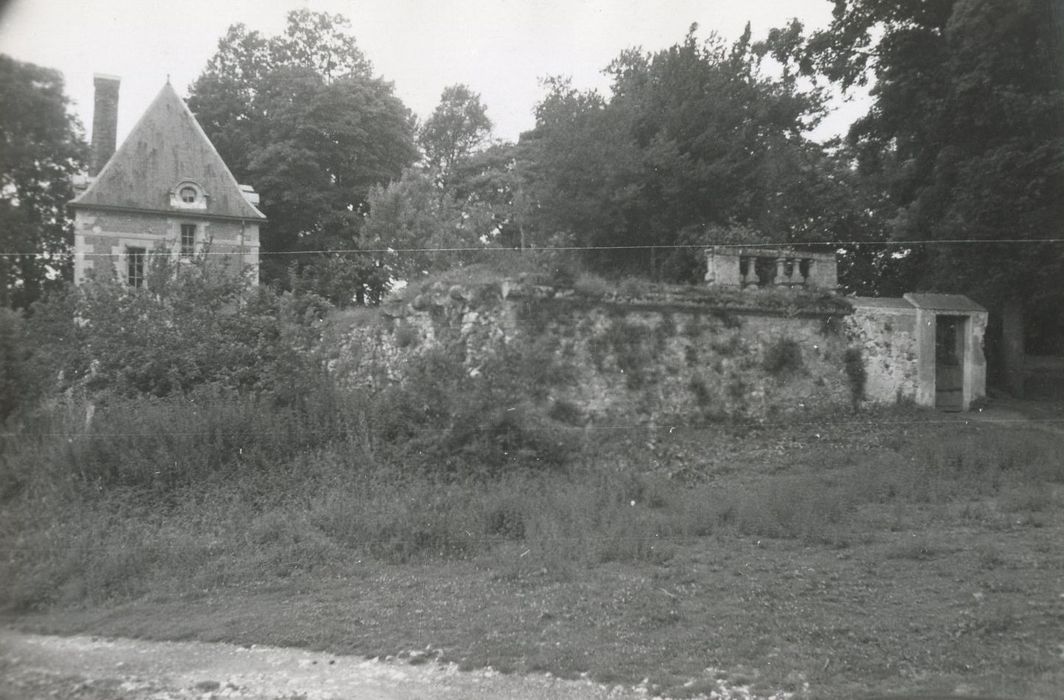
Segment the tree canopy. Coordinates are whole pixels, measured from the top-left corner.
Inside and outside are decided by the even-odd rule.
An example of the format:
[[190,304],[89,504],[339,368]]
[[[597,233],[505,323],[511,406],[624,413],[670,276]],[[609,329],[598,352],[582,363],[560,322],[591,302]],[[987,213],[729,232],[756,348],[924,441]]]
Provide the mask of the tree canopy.
[[509,217],[509,204],[504,194],[508,147],[500,144],[489,146],[492,125],[480,97],[467,86],[459,84],[444,89],[437,107],[419,130],[418,140],[423,156],[420,162],[406,169],[400,178],[371,192],[363,230],[363,240],[372,248],[392,251],[384,256],[387,267],[405,279],[474,261],[477,249],[496,247]]
[[[593,252],[587,263],[603,270],[637,272],[679,281],[693,278],[696,255],[680,246],[705,242],[710,230],[755,231],[760,239],[793,242],[824,235],[819,229],[821,191],[831,183],[823,180],[824,150],[804,135],[823,116],[823,96],[816,87],[804,86],[790,70],[779,76],[763,68],[762,60],[787,34],[756,45],[748,32],[730,46],[714,35],[702,42],[693,27],[681,43],[652,54],[631,50],[623,52],[607,69],[613,80],[609,99],[575,90],[564,77],[546,81],[547,94],[537,108],[535,129],[521,137],[533,163],[532,196],[536,202],[538,237],[567,233],[579,247],[615,249]],[[661,254],[654,263],[644,246],[661,246]]]
[[66,213],[66,204],[73,196],[72,177],[82,169],[87,152],[80,124],[69,112],[62,76],[58,71],[18,61],[0,53],[0,167],[0,254],[0,306],[25,307],[41,296],[43,290],[68,275],[70,266],[69,252],[73,241],[71,222]]
[[420,130],[417,140],[423,151],[425,164],[428,170],[433,173],[441,185],[445,184],[460,161],[468,157],[488,141],[493,125],[478,94],[471,91],[467,85],[457,84],[444,89],[439,104]]
[[884,215],[894,238],[909,241],[966,241],[962,243],[912,246],[904,264],[919,288],[968,293],[994,309],[1009,299],[1033,307],[1054,295],[1059,308],[1064,260],[1059,241],[1064,233],[1064,14],[1055,0],[949,0],[889,2],[878,0],[836,0],[833,25],[811,39],[809,56],[818,69],[845,86],[871,80],[874,105],[851,129],[847,140],[864,180],[876,183],[889,203]]
[[[315,253],[296,257],[276,254],[312,251],[349,251],[359,248],[359,225],[372,187],[396,178],[416,157],[413,115],[394,94],[392,84],[373,76],[371,66],[348,32],[348,23],[340,16],[301,10],[290,12],[284,34],[268,38],[239,24],[230,27],[207,66],[191,88],[189,106],[238,179],[252,183],[262,195],[262,208],[270,220],[263,231],[263,279],[291,284],[290,270],[309,279],[338,279],[325,270],[337,267],[334,254]],[[351,297],[378,297],[388,282],[370,255],[342,254],[359,273],[345,275],[353,289],[333,288],[334,301],[343,303]]]

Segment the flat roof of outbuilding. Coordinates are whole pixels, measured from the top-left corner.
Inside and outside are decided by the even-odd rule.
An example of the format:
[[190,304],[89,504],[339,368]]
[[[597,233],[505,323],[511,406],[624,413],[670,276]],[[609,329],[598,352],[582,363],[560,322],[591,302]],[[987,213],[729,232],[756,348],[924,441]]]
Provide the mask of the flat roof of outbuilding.
[[957,294],[913,293],[908,293],[903,296],[918,309],[942,312],[958,312],[962,313],[979,312],[986,313],[986,309],[973,301],[965,295]]
[[844,299],[856,307],[896,309],[902,311],[914,311],[913,305],[903,298],[899,297],[858,297],[847,297]]

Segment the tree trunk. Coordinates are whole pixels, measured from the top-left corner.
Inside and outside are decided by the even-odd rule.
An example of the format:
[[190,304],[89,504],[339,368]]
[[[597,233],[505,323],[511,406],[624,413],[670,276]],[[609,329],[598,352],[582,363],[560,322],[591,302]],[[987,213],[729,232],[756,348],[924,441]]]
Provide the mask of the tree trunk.
[[1024,393],[1024,370],[1025,358],[1024,335],[1024,316],[1022,302],[1015,297],[1004,302],[1002,309],[1002,344],[1006,383],[1009,390],[1015,397],[1022,397]]

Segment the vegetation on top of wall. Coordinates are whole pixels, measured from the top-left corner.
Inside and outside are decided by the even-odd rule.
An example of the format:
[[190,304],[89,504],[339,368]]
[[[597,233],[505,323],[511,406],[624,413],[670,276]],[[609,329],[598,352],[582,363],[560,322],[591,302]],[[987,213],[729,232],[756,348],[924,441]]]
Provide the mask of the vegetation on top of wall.
[[840,316],[851,313],[851,306],[841,297],[825,290],[776,288],[740,289],[704,286],[659,284],[632,277],[612,280],[591,273],[557,269],[538,263],[535,256],[522,257],[500,258],[505,264],[478,264],[449,270],[422,278],[389,297],[384,304],[393,308],[409,305],[420,311],[432,306],[462,303],[474,308],[489,306],[504,298],[512,296],[569,300],[590,303],[699,307],[715,310],[730,328],[740,324],[735,312],[750,311],[788,315],[817,314]]

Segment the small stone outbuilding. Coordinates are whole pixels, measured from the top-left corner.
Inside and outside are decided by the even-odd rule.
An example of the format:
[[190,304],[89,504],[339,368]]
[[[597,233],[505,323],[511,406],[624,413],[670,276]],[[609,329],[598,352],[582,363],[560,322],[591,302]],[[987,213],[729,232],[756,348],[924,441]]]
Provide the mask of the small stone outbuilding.
[[[911,401],[918,405],[954,411],[965,411],[986,394],[986,363],[983,347],[988,312],[964,295],[910,293],[898,298],[846,297],[853,310],[844,323],[853,346],[861,352],[866,376],[864,395],[867,400],[879,403]],[[834,254],[802,251],[787,247],[714,246],[705,250],[707,285],[737,289],[780,288],[794,290],[815,290],[832,293],[837,289],[837,265]]]
[[908,399],[919,405],[951,411],[965,411],[986,394],[986,362],[983,350],[983,342],[987,320],[987,311],[964,295],[909,293],[900,298],[848,297],[854,311],[847,321],[849,333],[862,353],[866,374],[865,394],[867,399],[882,403]]

